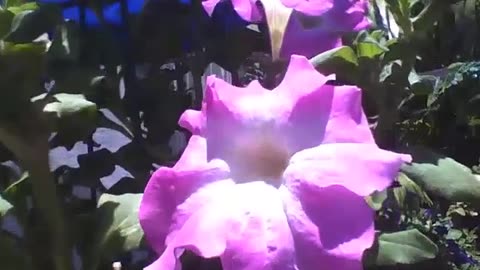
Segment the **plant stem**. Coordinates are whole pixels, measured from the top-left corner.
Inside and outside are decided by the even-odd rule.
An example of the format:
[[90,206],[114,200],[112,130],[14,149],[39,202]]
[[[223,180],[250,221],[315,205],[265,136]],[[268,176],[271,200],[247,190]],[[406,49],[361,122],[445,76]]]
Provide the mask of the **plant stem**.
[[65,222],[57,195],[56,187],[54,178],[50,171],[49,164],[49,149],[48,138],[49,134],[44,123],[37,114],[32,114],[33,110],[24,109],[26,110],[18,116],[15,123],[3,120],[0,124],[0,140],[6,147],[10,149],[21,162],[25,169],[29,171],[35,204],[44,223],[48,226],[49,235],[53,240],[51,253],[56,270],[68,270],[72,269],[72,248],[69,241]]

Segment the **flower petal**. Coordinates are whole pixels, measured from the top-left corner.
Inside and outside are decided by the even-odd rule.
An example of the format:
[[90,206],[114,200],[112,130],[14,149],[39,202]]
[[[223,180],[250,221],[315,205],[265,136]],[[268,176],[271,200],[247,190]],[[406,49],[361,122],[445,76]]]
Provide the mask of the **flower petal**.
[[[281,0],[285,5],[294,9],[296,12],[292,13],[284,34],[282,46],[280,50],[280,56],[286,58],[294,54],[303,55],[310,58],[318,54],[342,45],[342,35],[354,31],[359,31],[369,27],[371,23],[366,16],[367,10],[366,0],[317,0],[313,1],[297,0]],[[306,15],[312,19],[320,22],[312,28],[305,28],[298,18]]]
[[236,87],[214,77],[209,77],[207,81],[206,96],[206,111],[207,125],[206,138],[213,143],[208,144],[208,158],[220,158],[230,162],[231,149],[236,147],[237,141],[244,141],[251,137],[255,139],[259,133],[265,136],[272,134],[273,139],[278,140],[278,144],[288,141],[291,153],[320,144],[324,134],[329,115],[334,90],[333,86],[328,86],[324,83],[335,76],[324,76],[316,71],[304,56],[292,56],[285,78],[279,86],[272,91],[264,89],[256,80],[244,88]]
[[180,116],[179,122],[178,122],[180,126],[186,129],[192,133],[194,135],[202,135],[204,131],[206,119],[202,111],[199,111],[188,109]]
[[233,5],[234,9],[241,18],[246,21],[251,22],[258,22],[262,19],[262,15],[260,11],[256,5],[257,0],[231,0]]
[[308,189],[323,188],[336,185],[341,185],[360,196],[367,196],[374,192],[383,190],[389,186],[398,173],[401,165],[405,162],[411,161],[410,155],[404,155],[380,149],[374,144],[340,143],[342,144],[326,144],[296,153],[290,160],[290,164],[284,173],[285,181],[285,185],[290,189]]
[[258,82],[254,81],[245,88],[236,87],[214,77],[209,77],[207,82],[205,115],[207,126],[206,137],[208,141],[215,142],[208,145],[208,158],[221,158],[228,161],[237,140],[245,140],[250,137],[257,138],[255,132],[263,134],[272,133],[278,144],[287,143],[290,154],[325,143],[354,142],[369,143],[374,142],[366,117],[361,106],[361,90],[353,86],[334,86],[324,84],[329,80],[334,79],[334,76],[325,76],[317,72],[307,59],[302,56],[292,55],[285,77],[279,86],[272,91],[264,89]]
[[228,167],[222,162],[218,160],[213,160],[207,164],[206,157],[206,142],[204,138],[193,135],[180,159],[173,168],[162,167],[154,173],[147,184],[141,204],[139,214],[140,223],[145,233],[147,239],[157,253],[161,253],[165,247],[165,240],[168,234],[182,226],[182,222],[173,215],[177,212],[177,208],[193,193],[206,184],[227,178],[229,173]]
[[[224,270],[261,270],[266,268],[274,270],[295,270],[293,239],[288,225],[279,194],[275,188],[263,182],[251,182],[246,184],[236,185],[226,180],[205,186],[202,190],[190,197],[185,203],[185,209],[194,210],[183,223],[182,227],[167,239],[167,248],[160,258],[151,266],[151,270],[175,269],[179,267],[178,259],[182,250],[187,249],[205,258],[210,258],[220,256]],[[191,203],[187,201],[192,199],[196,203]]]
[[361,260],[363,252],[373,244],[374,238],[374,212],[368,205],[362,197],[355,194],[341,186],[332,186],[324,188],[299,188],[289,191],[283,186],[280,190],[283,196],[285,210],[295,243],[295,249],[301,251],[296,253],[296,261],[299,269],[306,270],[316,270],[320,264],[324,269],[361,270],[362,266]]
[[328,81],[335,78],[334,74],[330,76],[325,76],[317,72],[307,59],[302,56],[292,55],[290,61],[288,68],[283,80],[277,88],[273,90],[279,97],[278,100],[288,100],[289,102],[284,105],[285,114],[276,116],[282,122],[282,134],[286,135],[289,147],[292,153],[321,144],[324,136],[334,96],[334,86],[324,84]]
[[312,0],[308,1],[304,0],[281,0],[282,3],[287,7],[295,9],[297,11],[304,13],[308,15],[312,15],[317,16],[322,14],[333,7],[333,0]]
[[229,213],[221,202],[225,195],[231,193],[231,189],[234,185],[232,181],[225,180],[208,185],[190,197],[181,207],[182,209],[177,218],[180,222],[171,225],[177,228],[168,235],[166,242],[166,248],[161,254],[160,258],[151,265],[148,269],[155,270],[162,270],[181,269],[179,258],[185,249],[191,250],[196,254],[205,258],[210,258],[219,256],[224,253],[227,243],[227,236],[230,225],[224,220]]
[[368,28],[371,24],[367,16],[368,8],[368,0],[336,0],[333,7],[329,11],[322,15],[323,23],[321,27],[324,31],[328,31],[332,33],[340,33],[363,30],[363,29]]
[[[250,22],[260,22],[263,17],[262,13],[261,13],[256,4],[257,0],[231,0],[233,8],[238,15],[245,21]],[[202,2],[203,7],[209,16],[213,15],[215,8],[222,0],[207,0]]]
[[222,264],[224,270],[261,270],[265,269],[278,270],[292,270],[296,269],[295,260],[295,254],[291,232],[283,209],[283,205],[277,189],[260,180],[259,182],[252,182],[235,186],[235,192],[228,206],[235,220],[229,234],[227,247],[225,253],[221,256]]
[[211,183],[199,188],[193,193],[183,202],[177,206],[176,210],[172,216],[172,223],[170,232],[167,236],[165,242],[168,246],[175,240],[176,236],[179,231],[184,229],[184,224],[195,214],[201,209],[215,203],[222,205],[223,204],[222,200],[223,196],[231,190],[236,185],[233,181],[229,179],[218,181]]
[[213,16],[212,15],[216,6],[221,0],[205,0],[207,1],[202,1],[202,5],[205,10],[209,16]]
[[361,89],[354,86],[335,86],[325,85],[326,81],[335,77],[325,76],[318,73],[311,65],[306,58],[293,55],[291,58],[288,70],[282,83],[275,91],[279,91],[294,103],[288,119],[288,125],[289,129],[285,132],[289,133],[290,142],[297,151],[319,145],[321,143],[341,143],[345,142],[374,143],[374,139],[372,135],[365,115],[362,108],[361,99]]
[[282,108],[278,100],[273,96],[272,92],[262,88],[258,82],[253,82],[245,88],[235,87],[220,79],[216,79],[213,75],[207,78],[206,97],[206,124],[207,122],[206,137],[208,142],[213,142],[207,144],[208,148],[207,150],[208,158],[220,158],[228,162],[231,161],[232,149],[237,147],[238,140],[243,140],[254,132],[262,129],[266,126],[273,129],[275,125],[274,121]]
[[362,90],[355,86],[335,86],[334,95],[329,116],[329,120],[327,124],[325,134],[323,139],[323,143],[360,143],[375,144],[374,139],[365,114],[362,107]]

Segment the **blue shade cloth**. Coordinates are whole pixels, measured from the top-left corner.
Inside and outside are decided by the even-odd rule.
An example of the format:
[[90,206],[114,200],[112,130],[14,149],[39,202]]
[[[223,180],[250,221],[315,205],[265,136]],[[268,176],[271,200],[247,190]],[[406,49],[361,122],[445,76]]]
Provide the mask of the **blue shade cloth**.
[[[224,33],[237,30],[241,28],[245,28],[249,23],[241,19],[241,18],[234,10],[231,1],[221,1],[216,7],[211,19],[212,19],[216,31],[224,32]],[[79,22],[80,20],[81,7],[76,0],[39,0],[40,3],[57,4],[70,5],[62,10],[64,18],[72,21]],[[114,3],[106,4],[103,8],[102,12],[106,23],[117,26],[122,25],[122,13],[121,0]],[[85,6],[85,24],[89,27],[97,27],[100,25],[100,21],[93,9]],[[127,0],[126,2],[128,10],[128,14],[136,14],[140,13],[146,0]],[[191,5],[192,0],[149,0],[164,4],[175,2],[186,6]],[[203,20],[208,20],[206,13]],[[197,26],[193,25],[191,26],[194,28]]]
[[[80,21],[81,8],[78,6],[72,6],[74,7],[65,8],[63,11],[63,16],[65,19],[72,20],[76,22]],[[89,8],[85,8],[85,24],[88,26],[99,26],[100,22],[97,16],[93,10]]]
[[[75,4],[69,7],[63,9],[63,18],[77,22],[81,21],[80,20],[80,16],[82,7],[75,3],[78,1],[70,0],[40,0],[39,3],[52,4]],[[102,11],[106,23],[114,25],[122,25],[122,10],[120,1],[115,3],[109,4],[104,6]],[[97,27],[100,25],[100,21],[95,12],[90,7],[85,7],[85,24],[90,27]],[[144,4],[145,0],[127,0],[126,2],[129,14],[136,14],[140,13]],[[183,1],[190,1],[188,0],[180,0]]]
[[[106,22],[112,24],[116,25],[120,25],[122,22],[122,12],[121,3],[114,3],[104,8],[103,12]],[[136,14],[141,13],[144,2],[144,0],[129,0],[127,1],[128,9],[128,13],[131,14]]]

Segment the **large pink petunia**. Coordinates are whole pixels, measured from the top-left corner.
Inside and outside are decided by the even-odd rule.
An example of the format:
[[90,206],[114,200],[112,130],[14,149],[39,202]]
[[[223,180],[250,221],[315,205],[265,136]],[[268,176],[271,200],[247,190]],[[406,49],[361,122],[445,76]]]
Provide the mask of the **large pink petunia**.
[[[297,11],[290,15],[289,21],[286,27],[280,52],[281,57],[288,58],[294,54],[298,54],[303,55],[309,58],[327,50],[332,49],[342,44],[341,36],[345,33],[362,30],[368,28],[371,24],[367,17],[367,9],[368,0],[231,0],[234,8],[238,15],[243,19],[250,22],[258,22],[263,19],[263,15],[257,3],[260,3],[269,10],[274,12],[286,9],[291,9]],[[206,0],[202,2],[205,11],[210,15],[212,15],[216,5],[221,1],[227,0]],[[310,18],[309,21],[316,21],[315,26],[307,27],[301,23],[301,14]]]
[[173,168],[162,167],[154,173],[147,186],[141,205],[139,217],[147,239],[160,257],[147,270],[169,270],[180,269],[179,257],[185,249],[207,258],[220,257],[224,270],[304,270],[331,269],[354,270],[362,268],[361,259],[363,252],[372,245],[374,238],[374,214],[363,198],[377,190],[383,190],[391,184],[402,163],[411,161],[411,157],[379,149],[374,141],[361,105],[361,90],[354,86],[332,86],[325,83],[334,76],[323,76],[314,69],[305,57],[293,55],[282,83],[272,91],[264,89],[256,80],[245,88],[238,88],[212,76],[208,78],[206,95],[201,111],[186,110],[179,122],[193,134],[181,158]]

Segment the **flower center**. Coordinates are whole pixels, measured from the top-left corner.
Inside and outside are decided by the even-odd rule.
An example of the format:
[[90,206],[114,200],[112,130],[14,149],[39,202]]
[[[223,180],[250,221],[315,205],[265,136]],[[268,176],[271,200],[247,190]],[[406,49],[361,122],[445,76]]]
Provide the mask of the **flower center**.
[[288,164],[290,156],[285,146],[279,143],[273,138],[269,136],[257,136],[259,137],[251,138],[235,143],[233,154],[233,158],[234,166],[232,172],[236,180],[240,182],[245,182],[261,180],[276,186],[280,185],[283,173],[285,170]]

